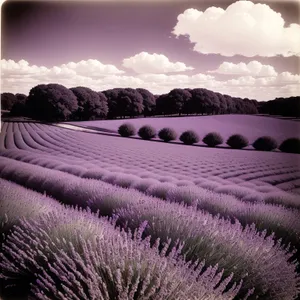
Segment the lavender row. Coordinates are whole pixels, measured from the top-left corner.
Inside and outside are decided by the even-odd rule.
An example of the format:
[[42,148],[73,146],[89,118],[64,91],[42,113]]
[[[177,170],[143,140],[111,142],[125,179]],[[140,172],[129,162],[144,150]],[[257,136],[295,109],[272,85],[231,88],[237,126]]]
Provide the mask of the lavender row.
[[[115,173],[100,169],[94,170],[87,170],[82,167],[71,167],[41,156],[30,157],[30,152],[27,157],[21,152],[12,151],[8,153],[2,151],[2,155],[13,158],[21,159],[31,163],[35,163],[48,168],[52,168],[86,178],[90,178],[99,180],[122,187],[133,188],[149,195],[180,203],[183,202],[188,205],[196,205],[198,209],[203,209],[215,215],[219,215],[239,220],[244,226],[254,223],[259,230],[267,230],[269,234],[274,231],[277,237],[282,239],[284,244],[291,243],[296,246],[300,245],[299,235],[300,227],[299,213],[297,210],[289,209],[279,206],[261,203],[250,203],[254,200],[251,195],[243,202],[232,196],[213,192],[196,186],[179,187],[168,183],[160,183],[157,181],[149,179],[140,179],[135,176]],[[281,199],[279,193],[269,195],[269,201],[281,200],[281,203],[285,203],[298,208],[299,201],[293,197],[286,197],[284,194]],[[16,166],[15,173],[20,167]],[[226,192],[225,186],[221,191]],[[239,188],[243,192],[248,190]],[[255,200],[261,196],[257,195]],[[20,172],[25,172],[22,168]]]
[[266,299],[292,299],[297,292],[297,287],[299,280],[296,276],[295,270],[296,264],[288,262],[294,253],[282,248],[278,243],[274,242],[273,236],[266,237],[266,232],[261,233],[256,231],[254,225],[244,227],[237,221],[233,224],[228,220],[223,220],[206,213],[174,203],[170,203],[145,195],[134,190],[121,189],[99,181],[83,179],[57,171],[50,170],[19,162],[11,162],[7,165],[7,159],[2,158],[2,163],[6,161],[6,167],[2,169],[1,173],[8,178],[13,175],[20,183],[40,191],[44,191],[67,204],[79,205],[84,207],[88,205],[94,210],[99,210],[102,215],[110,216],[117,215],[119,224],[132,230],[138,228],[140,223],[147,221],[148,225],[145,231],[147,235],[151,235],[152,239],[160,238],[161,242],[167,242],[170,237],[174,241],[178,240],[185,243],[182,250],[188,260],[205,259],[208,264],[213,265],[217,263],[224,269],[227,276],[234,271],[234,280],[244,279],[244,286],[242,290],[245,293],[255,285],[257,296],[262,296]]
[[[232,195],[245,201],[273,203],[283,205],[289,207],[299,208],[300,204],[298,197],[284,192],[278,189],[277,190],[273,187],[269,188],[263,186],[261,187],[257,187],[259,184],[258,180],[254,183],[248,182],[243,183],[242,186],[229,185],[223,186],[223,182],[221,178],[215,177],[215,182],[208,181],[204,179],[197,180],[193,182],[191,181],[181,181],[179,180],[177,185],[194,185],[196,184],[206,189],[210,189],[214,190],[218,193],[227,194]],[[120,175],[123,179],[125,185],[134,185],[136,180],[138,180],[138,176],[129,176],[125,181],[126,175]],[[262,191],[266,193],[255,192],[251,189],[254,187]],[[149,174],[148,176],[154,176],[152,183],[154,182],[159,183],[154,175]],[[97,173],[102,173],[97,170],[91,173],[97,174],[92,176],[100,177]],[[76,175],[78,174],[76,167],[69,170],[72,174],[75,169]],[[173,178],[169,176],[165,181],[171,181],[172,184]],[[300,172],[296,172],[294,176],[295,180],[297,180],[298,174]],[[72,163],[76,163],[76,159],[72,158]],[[290,174],[291,170],[285,171]],[[139,177],[143,177],[142,172]],[[78,155],[72,154],[73,157]],[[58,153],[59,157],[62,155]],[[290,178],[293,175],[289,175]],[[161,180],[163,182],[163,176]]]
[[[132,170],[133,174],[139,172],[136,165],[139,161],[138,156],[141,152],[135,145],[131,146],[135,141],[132,141],[130,145],[126,145],[126,147],[122,146],[122,161],[119,156],[114,155],[117,148],[113,146],[110,146],[110,142],[118,142],[108,137],[97,137],[97,139],[104,139],[102,144],[95,143],[95,139],[90,138],[94,136],[77,133],[75,133],[49,126],[38,124],[46,132],[35,131],[34,127],[37,124],[26,124],[28,130],[35,139],[38,137],[39,144],[43,147],[44,143],[49,148],[44,151],[55,153],[56,151],[56,155],[70,155],[79,161],[73,160],[73,162],[80,164],[84,164],[88,161],[93,160],[95,164],[98,164],[99,156],[101,154],[101,160],[111,161],[120,164],[128,163],[136,166]],[[240,197],[244,197],[253,191],[251,190],[256,190],[260,193],[260,188],[257,183],[262,176],[268,175],[262,170],[267,169],[270,176],[271,175],[279,174],[278,179],[273,180],[271,177],[269,182],[267,177],[265,183],[263,181],[259,183],[265,185],[263,187],[267,187],[274,192],[278,192],[278,202],[280,205],[282,197],[282,192],[280,193],[280,189],[275,188],[273,184],[279,184],[282,182],[288,182],[283,187],[287,189],[296,189],[300,186],[296,183],[299,178],[298,169],[289,167],[283,163],[283,168],[276,172],[279,166],[272,171],[268,170],[273,166],[268,164],[267,168],[263,168],[256,166],[256,168],[252,170],[248,168],[241,171],[236,170],[237,161],[235,161],[234,166],[235,170],[233,171],[226,166],[219,168],[214,167],[215,171],[210,171],[211,175],[215,174],[220,177],[220,181],[223,178],[229,178],[226,180],[222,180],[222,184],[227,184],[233,182],[241,185],[245,184],[249,185],[250,188],[244,190]],[[185,164],[186,168],[184,170],[178,166],[168,162],[168,173],[170,174],[171,170],[176,169],[182,174],[186,174],[190,173],[189,166]],[[251,181],[243,183],[243,180],[236,182],[239,178],[234,178],[237,176],[244,176],[242,175],[256,172],[256,177],[252,177]],[[202,162],[200,167],[194,168],[196,173],[202,176],[209,177],[207,173],[202,173],[205,169]],[[241,188],[232,186],[225,192],[234,193],[239,197]],[[212,182],[213,178],[208,178],[210,181],[207,186],[208,188],[216,189],[220,186]],[[164,165],[156,163],[155,167],[156,173]],[[154,162],[158,162],[162,157],[155,157]],[[146,168],[150,169],[150,162],[148,160]],[[224,167],[229,170],[228,174],[224,173]],[[266,158],[264,158],[263,167],[267,163]],[[283,173],[287,173],[286,178],[283,178]],[[130,155],[129,146],[133,151]],[[133,155],[135,156],[133,160],[129,159]],[[201,187],[206,187],[205,181]],[[174,176],[178,178],[178,173]],[[260,174],[257,171],[261,169]],[[289,184],[292,180],[294,183]],[[188,152],[192,152],[190,148]],[[296,171],[295,174],[290,173]],[[242,160],[237,163],[242,163]],[[282,158],[288,158],[287,156]],[[275,163],[278,165],[278,161]],[[193,182],[187,177],[193,184]],[[276,198],[274,202],[276,203]]]
[[[264,200],[268,203],[276,203],[284,205],[288,207],[299,207],[300,203],[296,200],[297,196],[293,196],[286,193],[275,187],[274,184],[286,183],[282,188],[295,189],[300,186],[298,182],[300,179],[298,169],[285,166],[278,171],[278,168],[272,168],[275,170],[268,170],[272,167],[269,165],[267,171],[256,172],[255,178],[253,175],[250,182],[241,183],[242,187],[230,185],[224,189],[224,193],[228,193],[247,201],[247,195],[252,194],[251,201],[260,201]],[[61,154],[61,148],[67,148],[62,151],[81,160],[83,162],[77,162],[81,164],[91,156],[96,155],[95,159],[100,155],[99,151],[93,151],[94,147],[89,142],[89,151],[87,151],[87,145],[81,146],[79,145],[80,141],[76,141],[76,152],[73,145],[75,136],[69,138],[67,132],[58,132],[52,133],[53,129],[47,128],[47,134],[43,134],[46,139],[48,140],[43,142],[56,144],[56,147],[60,147],[57,154]],[[251,170],[247,169],[242,171],[230,171],[227,176],[226,173],[220,175],[220,183],[228,185],[228,180],[222,180],[222,178],[229,178],[232,182],[234,177],[239,176],[249,175],[249,173],[253,174],[255,170]],[[222,187],[212,182],[213,178],[212,177],[206,186],[206,180],[202,180],[203,183],[199,182],[199,185],[205,188],[213,189],[217,192],[223,192]],[[101,146],[105,152],[102,151],[101,156],[109,151],[111,160],[117,161],[118,157],[113,157],[114,150],[108,148],[104,148],[102,144]],[[259,191],[258,182],[260,178],[263,180],[259,183],[265,185],[269,192],[265,195]],[[133,172],[135,175],[138,171],[137,167]],[[253,193],[253,189],[257,190],[259,193]],[[124,150],[122,156],[125,156],[126,148]],[[265,180],[262,176],[268,176]],[[67,147],[68,144],[72,145],[71,147]],[[189,180],[193,186],[193,181]],[[288,201],[283,201],[285,197]],[[95,161],[96,165],[98,163],[96,159]],[[85,140],[84,142],[90,141],[85,139]],[[200,168],[199,172],[204,168]],[[256,169],[259,170],[258,166]],[[172,167],[178,169],[174,166]]]
[[[158,240],[152,248],[149,239],[141,239],[144,230],[141,226],[137,232],[131,233],[115,230],[113,224],[87,211],[80,211],[58,205],[53,206],[53,200],[9,182],[0,179],[1,203],[5,216],[9,215],[9,219],[14,217],[13,224],[18,219],[27,215],[30,209],[25,212],[20,208],[27,207],[29,203],[35,208],[39,203],[40,209],[32,209],[32,212],[52,212],[39,217],[32,217],[28,220],[21,220],[8,237],[3,245],[0,255],[1,277],[27,283],[27,289],[31,284],[30,299],[87,299],[101,299],[105,300],[114,299],[189,299],[233,299],[241,287],[231,282],[231,276],[222,281],[223,273],[218,271],[218,266],[212,267],[205,267],[204,262],[192,264],[185,263],[180,256],[181,245],[166,254],[166,250],[171,245],[169,240],[159,252],[158,245]],[[7,200],[9,198],[20,205],[13,216]],[[224,292],[229,283],[231,288]]]
[[[87,145],[91,154],[92,153],[99,154],[99,144],[95,143],[95,139],[108,139],[112,140],[108,137],[89,135],[84,134],[76,132],[76,133],[63,129],[58,129],[52,126],[42,125],[38,124],[39,126],[43,126],[43,131],[47,133],[49,136],[51,132],[55,133],[55,137],[54,135],[52,141],[53,143],[56,137],[57,142],[59,139],[62,143],[67,140],[69,145],[69,143],[76,143],[76,146],[80,149],[86,150]],[[29,132],[36,132],[36,130],[32,127],[37,124],[25,124]],[[109,147],[110,143],[101,143],[101,149],[103,146],[108,147],[112,150],[115,146]],[[262,168],[268,163],[265,159],[264,165],[257,163],[257,169]],[[281,158],[282,163],[286,158],[290,156],[285,156]],[[188,148],[189,152],[193,152],[194,149],[189,149]],[[119,140],[114,140],[114,142],[123,142]],[[259,156],[263,155],[266,158],[264,154],[260,152]],[[236,163],[234,163],[235,170],[237,168]],[[268,171],[271,167],[269,164],[267,169]],[[243,161],[239,161],[240,165],[242,165]],[[251,162],[251,165],[255,165],[255,162]],[[252,172],[255,170],[251,170],[247,167],[250,172]],[[126,147],[121,152],[126,151]],[[96,152],[92,152],[94,148]],[[277,165],[275,169],[279,169]],[[227,160],[226,165],[227,167],[228,162]],[[37,132],[40,134],[42,131]],[[131,146],[130,144],[125,146]],[[163,146],[168,146],[167,144]],[[141,153],[136,153],[139,154]]]

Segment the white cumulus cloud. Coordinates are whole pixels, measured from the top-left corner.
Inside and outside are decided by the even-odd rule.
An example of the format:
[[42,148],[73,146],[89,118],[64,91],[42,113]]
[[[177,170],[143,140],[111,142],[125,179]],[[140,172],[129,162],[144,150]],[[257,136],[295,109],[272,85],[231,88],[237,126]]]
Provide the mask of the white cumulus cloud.
[[82,60],[76,63],[72,62],[70,62],[61,66],[62,68],[66,68],[70,70],[74,70],[78,75],[94,77],[105,76],[107,75],[120,74],[124,73],[124,71],[119,70],[116,66],[108,64],[106,65],[97,60],[93,59],[89,59],[87,60]]
[[228,80],[219,80],[211,74],[198,73],[193,75],[181,74],[137,74],[135,77],[127,74],[106,74],[96,77],[87,72],[86,75],[78,74],[78,68],[74,67],[73,63],[69,63],[59,66],[47,67],[31,65],[27,62],[23,60],[16,62],[12,60],[2,60],[1,63],[2,68],[1,73],[1,92],[23,93],[28,94],[31,88],[39,84],[57,83],[65,86],[68,88],[79,86],[86,86],[96,91],[100,91],[118,87],[145,88],[156,94],[168,93],[171,89],[178,88],[204,88],[238,97],[255,99],[260,100],[269,100],[278,97],[286,97],[300,95],[300,75],[287,72],[280,73],[270,77],[257,77],[249,75],[241,76]]
[[72,62],[58,66],[53,66],[52,68],[48,68],[43,66],[30,65],[26,60],[21,60],[17,62],[9,60],[1,59],[1,74],[7,76],[27,75],[34,76],[47,76],[51,78],[64,77],[64,78],[69,77],[79,76],[98,77],[104,76],[125,73],[113,65],[106,65],[102,63],[97,60],[91,59],[87,60],[83,60],[76,63]]
[[245,75],[263,77],[270,77],[278,75],[273,66],[269,65],[264,65],[257,61],[252,61],[247,64],[242,62],[236,64],[229,62],[223,62],[216,70],[210,71],[208,72],[211,73],[215,73],[229,75]]
[[189,70],[193,70],[193,67],[186,66],[183,62],[171,62],[168,57],[162,54],[155,53],[151,54],[147,52],[142,52],[134,56],[127,58],[123,59],[123,66],[133,70],[137,73],[142,74],[151,74],[164,73],[179,72],[183,72]]
[[250,1],[238,1],[228,6],[226,10],[220,8],[210,7],[203,12],[192,8],[186,10],[178,16],[177,21],[172,33],[177,36],[187,36],[192,44],[194,42],[194,50],[204,54],[219,54],[226,56],[242,55],[248,57],[259,56],[272,57],[270,56],[282,55],[286,57],[295,55],[300,56],[300,24],[286,24],[280,13],[278,13],[265,4],[255,4]]
[[275,86],[281,86],[281,87],[289,85],[299,85],[300,87],[300,74],[292,74],[289,72],[282,72],[276,76],[260,78],[256,78],[252,76],[243,76],[238,78],[232,79],[227,81],[227,84],[231,86],[270,86],[268,87]]

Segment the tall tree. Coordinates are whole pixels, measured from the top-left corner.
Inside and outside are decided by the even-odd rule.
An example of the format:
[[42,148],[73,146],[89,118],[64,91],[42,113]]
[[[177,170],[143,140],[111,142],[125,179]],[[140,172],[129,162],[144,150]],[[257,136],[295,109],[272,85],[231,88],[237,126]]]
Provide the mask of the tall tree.
[[1,96],[1,109],[4,110],[11,110],[13,106],[17,101],[17,99],[15,95],[11,93],[2,93]]
[[226,100],[225,100],[223,95],[220,93],[216,93],[217,96],[219,101],[219,113],[222,114],[226,114],[227,112],[227,104]]
[[262,113],[274,115],[280,115],[294,117],[300,117],[300,96],[292,96],[294,97],[284,98],[276,98],[276,99],[265,102],[260,102],[258,108],[259,106],[259,112]]
[[136,90],[142,95],[143,99],[143,103],[144,109],[143,114],[144,112],[144,116],[148,116],[153,115],[155,111],[156,99],[154,95],[149,91],[145,89],[141,88],[137,88]]
[[192,103],[193,109],[197,114],[201,113],[202,114],[210,114],[212,113],[214,108],[213,103],[213,99],[212,92],[208,90],[200,88],[197,88],[192,90]]
[[157,115],[165,115],[170,113],[170,108],[168,104],[168,94],[163,94],[158,96],[157,95],[156,102],[156,110],[155,110]]
[[73,92],[67,88],[62,85],[56,84],[42,84],[38,85],[31,89],[26,104],[27,110],[29,115],[34,118],[39,120],[50,121],[63,121],[68,120],[71,116],[78,108],[77,99]]
[[108,115],[111,117],[120,117],[131,116],[131,117],[142,114],[144,108],[142,95],[136,90],[131,88],[123,88],[121,89],[116,89],[108,90],[103,92],[108,100],[108,105],[110,114]]
[[167,100],[169,107],[171,113],[177,113],[180,115],[183,113],[187,113],[187,111],[188,103],[192,97],[191,93],[188,90],[176,88],[176,89],[171,90],[168,95],[168,100]]
[[78,108],[73,115],[75,119],[80,120],[91,120],[103,118],[107,117],[108,110],[107,99],[103,93],[98,93],[89,88],[85,87],[77,87],[69,89],[74,93],[77,99]]
[[27,112],[26,107],[27,96],[24,94],[19,94],[19,93],[15,95],[15,96],[17,100],[16,101],[13,105],[11,109],[10,114],[14,116],[27,116]]
[[112,89],[110,89],[102,92],[105,96],[107,98],[108,108],[108,118],[116,118],[118,115],[119,117],[118,104],[118,97],[119,91],[122,89],[116,88]]

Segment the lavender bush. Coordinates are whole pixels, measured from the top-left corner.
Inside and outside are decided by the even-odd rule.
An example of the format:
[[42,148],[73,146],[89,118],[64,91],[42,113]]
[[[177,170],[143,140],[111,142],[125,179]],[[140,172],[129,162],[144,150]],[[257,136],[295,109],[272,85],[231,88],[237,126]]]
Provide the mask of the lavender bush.
[[[295,246],[300,245],[299,235],[300,229],[300,222],[298,216],[298,211],[289,210],[282,207],[260,203],[255,204],[239,201],[237,198],[207,191],[198,187],[191,187],[196,198],[197,206],[198,209],[203,209],[215,215],[219,214],[234,219],[236,218],[244,225],[255,223],[257,227],[261,230],[267,229],[269,234],[275,232],[277,238],[282,238],[283,242],[287,243],[291,242]],[[7,165],[11,169],[9,174],[13,174],[20,168],[29,175],[26,185],[38,191],[42,192],[46,191],[50,195],[68,204],[76,204],[85,207],[88,200],[100,198],[104,195],[112,202],[104,202],[106,208],[102,208],[108,214],[112,214],[114,200],[119,201],[120,194],[125,195],[127,203],[134,203],[128,201],[132,198],[131,191],[116,188],[112,189],[109,185],[97,181],[81,179],[75,176],[52,170],[48,170],[40,167],[18,162],[16,164],[11,159]],[[166,199],[169,192],[176,186],[174,185],[167,185],[160,183],[158,186],[152,185],[146,189],[155,195]],[[111,174],[111,182],[116,181],[117,175]],[[143,194],[137,194],[141,197],[147,197]],[[178,197],[178,202],[182,201],[182,197]],[[186,203],[190,205],[191,201],[187,200]],[[241,186],[239,190],[246,191]],[[1,176],[7,175],[0,173]],[[2,158],[4,161],[8,158]]]
[[[233,224],[229,221],[214,219],[209,215],[201,215],[192,208],[188,210],[165,202],[165,204],[144,202],[137,205],[128,207],[127,209],[120,209],[118,213],[119,221],[130,228],[134,228],[143,220],[148,220],[149,225],[145,231],[154,239],[159,236],[162,241],[169,237],[173,240],[178,239],[185,242],[183,250],[188,259],[194,260],[199,258],[204,259],[209,263],[213,264],[215,260],[219,262],[219,265],[229,272],[234,269],[237,278],[243,278],[245,288],[250,288],[255,286],[255,295],[263,297],[266,299],[281,299],[285,297],[292,299],[297,293],[298,280],[295,271],[296,266],[287,262],[293,254],[287,252],[274,242],[271,237],[266,238],[266,233],[259,234],[253,226],[247,227],[243,230],[241,225],[238,223]],[[291,290],[283,292],[281,284],[285,284],[286,288],[290,288],[290,281],[294,282],[294,286]],[[281,257],[281,263],[277,262],[275,268],[273,259],[275,254],[277,258]],[[285,269],[275,273],[279,265]],[[278,286],[278,276],[282,277],[280,286]],[[281,251],[281,255],[276,251]],[[268,253],[268,257],[263,253]],[[261,272],[265,272],[264,276]]]
[[29,218],[33,218],[40,215],[56,210],[59,205],[57,201],[51,198],[45,196],[33,191],[23,188],[16,184],[2,179],[0,179],[0,189],[1,193],[0,202],[0,221],[1,241],[4,237],[3,234],[7,234],[11,230],[14,225],[19,224],[20,220],[24,217]]
[[166,199],[167,197],[168,192],[175,187],[175,185],[170,183],[166,183],[162,184],[163,183],[158,183],[160,184],[150,186],[145,192],[146,194],[163,199]]
[[[143,226],[132,234],[117,231],[107,221],[87,212],[62,208],[54,213],[39,218],[33,221],[21,221],[21,223],[7,239],[0,254],[1,277],[22,280],[32,286],[30,293],[30,299],[79,299],[124,299],[163,299],[167,297],[171,299],[205,299],[209,295],[215,299],[233,299],[241,287],[234,284],[226,293],[225,290],[230,281],[232,276],[222,280],[223,273],[218,271],[218,267],[209,267],[204,269],[204,263],[186,263],[179,257],[182,246],[173,249],[166,254],[167,250],[170,246],[170,239],[159,252],[159,240],[151,247],[148,239],[142,240]],[[14,249],[23,251],[11,251]]]
[[159,181],[155,179],[147,178],[145,179],[139,179],[138,181],[134,182],[133,183],[130,187],[141,192],[147,192],[145,191],[151,187],[149,186],[153,186],[159,184]]

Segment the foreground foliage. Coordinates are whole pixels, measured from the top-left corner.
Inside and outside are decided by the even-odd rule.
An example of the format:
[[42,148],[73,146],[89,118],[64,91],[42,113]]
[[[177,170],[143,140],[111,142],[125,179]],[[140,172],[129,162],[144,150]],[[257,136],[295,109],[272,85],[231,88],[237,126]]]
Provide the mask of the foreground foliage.
[[[170,245],[171,239],[159,250],[159,239],[151,247],[149,238],[141,239],[146,224],[141,225],[138,230],[132,233],[117,230],[110,222],[87,211],[81,211],[60,206],[52,213],[29,220],[22,220],[8,237],[3,246],[0,255],[1,277],[17,284],[21,282],[29,294],[29,299],[98,299],[108,300],[113,299],[163,299],[167,298],[172,300],[181,299],[233,299],[241,286],[231,283],[231,289],[224,290],[230,282],[232,276],[222,280],[222,272],[218,272],[218,266],[205,268],[204,263],[185,263],[180,256],[181,245],[166,253]],[[7,182],[0,181],[2,187],[7,196],[11,193],[9,187],[21,191],[28,202],[32,192]]]
[[[213,265],[217,264],[224,269],[226,277],[234,272],[234,281],[244,279],[243,294],[255,286],[255,295],[263,295],[267,299],[280,299],[296,293],[298,281],[295,272],[295,263],[288,262],[295,252],[282,248],[279,242],[275,242],[273,235],[267,237],[265,232],[261,233],[256,231],[254,225],[243,228],[236,220],[234,224],[230,221],[220,219],[196,210],[192,207],[186,208],[179,204],[164,202],[156,198],[148,197],[141,193],[135,191],[117,188],[107,184],[95,181],[79,179],[74,176],[65,177],[60,183],[54,179],[61,178],[60,172],[48,170],[43,177],[41,172],[31,183],[42,190],[46,187],[42,182],[47,181],[52,188],[47,188],[46,191],[67,204],[74,204],[84,207],[88,206],[106,216],[111,216],[115,215],[119,217],[118,223],[123,227],[133,230],[137,229],[142,222],[147,221],[146,235],[151,235],[153,243],[156,238],[160,238],[162,245],[171,238],[173,242],[177,240],[184,243],[183,253],[187,255],[188,260],[205,259],[207,263]],[[280,279],[281,284],[273,284]]]

